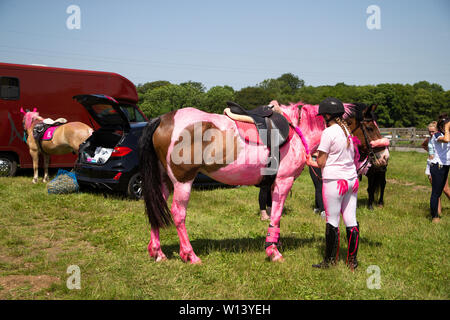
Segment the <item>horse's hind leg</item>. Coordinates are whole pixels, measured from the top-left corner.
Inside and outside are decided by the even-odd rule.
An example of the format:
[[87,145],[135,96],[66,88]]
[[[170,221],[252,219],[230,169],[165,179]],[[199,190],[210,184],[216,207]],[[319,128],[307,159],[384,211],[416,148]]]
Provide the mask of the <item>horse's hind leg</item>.
[[44,183],[48,182],[49,179],[48,174],[48,168],[49,164],[50,156],[46,154],[43,154],[44,162],[44,176],[43,181]]
[[180,241],[180,256],[183,261],[188,262],[188,261],[192,264],[196,264],[201,263],[201,260],[196,256],[190,243],[185,225],[186,214],[186,210],[189,200],[192,185],[192,181],[185,183],[180,183],[178,182],[174,184],[174,191],[173,200],[171,208],[171,211],[173,218],[178,234]]
[[[148,245],[148,250],[150,257],[154,258],[156,262],[167,260],[167,258],[163,252],[161,248],[159,232],[159,228],[156,228],[152,227],[151,230],[151,236],[150,241]],[[162,191],[164,199],[167,201],[169,195],[169,191],[165,184],[163,182],[162,187]]]
[[383,207],[384,205],[384,193],[386,185],[386,171],[383,172],[379,174],[379,184],[380,192],[379,197],[378,206]]

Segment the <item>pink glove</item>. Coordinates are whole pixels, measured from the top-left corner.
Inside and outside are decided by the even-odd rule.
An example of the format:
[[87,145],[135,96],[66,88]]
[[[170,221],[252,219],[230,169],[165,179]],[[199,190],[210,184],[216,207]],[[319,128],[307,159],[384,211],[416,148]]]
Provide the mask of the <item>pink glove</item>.
[[341,196],[348,192],[348,182],[346,180],[342,179],[340,181],[339,179],[337,183],[338,185],[339,195],[341,195]]
[[355,184],[354,184],[352,189],[353,193],[357,193],[359,188],[359,182],[358,177],[355,182]]

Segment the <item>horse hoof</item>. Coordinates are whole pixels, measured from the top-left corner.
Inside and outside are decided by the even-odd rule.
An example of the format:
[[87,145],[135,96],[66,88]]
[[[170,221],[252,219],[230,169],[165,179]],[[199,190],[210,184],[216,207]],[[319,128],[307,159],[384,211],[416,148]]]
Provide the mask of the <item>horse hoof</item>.
[[148,247],[148,251],[150,258],[154,259],[157,262],[159,262],[167,260],[167,258],[164,254],[160,249],[161,248],[152,248],[150,244]]
[[37,182],[37,179],[33,179],[32,182],[33,184],[37,184],[38,180]]
[[167,258],[163,253],[162,255],[158,255],[155,260],[155,262],[159,262],[166,261],[167,259]]
[[271,262],[283,262],[284,260],[283,256],[282,256],[277,247],[274,244],[266,248],[266,253]]
[[202,263],[201,259],[197,257],[197,259],[192,259],[190,262],[191,265],[201,265]]
[[187,263],[188,261],[191,265],[198,264],[202,264],[202,263],[201,259],[197,257],[194,253],[184,253],[180,252],[180,257],[183,261]]
[[374,209],[372,205],[369,205],[368,208],[369,210],[373,211]]
[[271,257],[271,261],[274,262],[283,263],[285,261],[283,256],[281,254],[278,256],[273,256]]

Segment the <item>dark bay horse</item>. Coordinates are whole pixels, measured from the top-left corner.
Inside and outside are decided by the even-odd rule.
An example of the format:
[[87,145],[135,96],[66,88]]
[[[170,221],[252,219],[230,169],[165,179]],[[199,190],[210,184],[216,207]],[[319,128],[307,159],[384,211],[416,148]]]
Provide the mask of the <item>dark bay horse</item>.
[[[386,173],[389,157],[389,140],[382,137],[378,126],[376,122],[377,118],[375,114],[377,105],[373,104],[369,107],[361,103],[356,103],[352,104],[346,104],[346,113],[344,117],[354,133],[361,141],[368,140],[367,136],[371,136],[372,142],[359,145],[360,161],[357,163],[359,176],[366,175],[368,179],[368,205],[369,209],[373,209],[373,203],[376,202],[379,206],[383,206],[384,202],[384,191],[386,184]],[[375,196],[378,192],[378,200],[375,202]],[[356,117],[359,121],[355,121]]]
[[52,135],[49,139],[40,141],[41,142],[35,140],[33,132],[36,125],[43,123],[46,119],[40,116],[36,109],[25,112],[21,107],[21,111],[24,115],[23,122],[23,126],[27,136],[27,143],[29,147],[29,151],[33,161],[34,176],[32,182],[37,184],[38,178],[38,173],[39,153],[43,153],[44,163],[44,175],[43,182],[48,182],[48,168],[50,157],[50,155],[59,155],[66,154],[71,152],[78,153],[79,145],[87,139],[93,133],[93,129],[84,123],[78,122],[69,122],[53,128]]
[[[197,173],[201,172],[220,182],[231,185],[256,185],[261,182],[271,151],[264,145],[247,142],[239,133],[236,122],[225,115],[207,113],[193,108],[184,108],[163,115],[151,120],[143,132],[140,142],[141,169],[143,178],[143,193],[147,213],[151,226],[151,237],[148,247],[149,255],[158,262],[167,259],[160,245],[159,229],[174,223],[180,239],[180,256],[182,260],[193,264],[202,262],[194,252],[189,240],[185,225],[186,211],[193,181]],[[297,103],[286,106],[279,106],[295,132],[286,143],[279,148],[280,160],[276,177],[272,189],[272,209],[266,242],[266,253],[271,261],[284,261],[278,249],[281,213],[287,196],[295,180],[301,173],[306,163],[308,155],[316,150],[320,141],[321,134],[325,127],[323,117],[317,116],[318,106]],[[167,204],[167,198],[173,189],[173,200],[170,211]],[[357,134],[361,128],[359,121],[354,127]],[[374,139],[372,134],[368,134],[368,143]],[[375,127],[367,123],[366,127]],[[364,138],[360,144],[366,144]]]

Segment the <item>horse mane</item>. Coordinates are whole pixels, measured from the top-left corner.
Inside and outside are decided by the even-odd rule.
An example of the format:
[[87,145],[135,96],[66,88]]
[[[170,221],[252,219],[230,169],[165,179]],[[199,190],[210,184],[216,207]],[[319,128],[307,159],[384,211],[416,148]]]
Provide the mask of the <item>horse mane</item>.
[[300,123],[299,127],[308,145],[309,153],[314,153],[319,145],[322,133],[325,128],[325,125],[322,116],[317,116],[318,112],[318,105],[303,104],[302,109],[301,107]]
[[36,119],[40,118],[39,113],[40,112],[30,112],[32,111],[28,112],[24,115],[25,123],[25,129],[28,129]]
[[361,111],[357,109],[357,108],[354,104],[348,103],[343,103],[345,111],[343,118],[345,120],[349,118],[357,117],[359,112],[361,112]]
[[304,103],[300,102],[296,102],[298,103],[289,103],[289,105],[282,105],[281,103],[280,107],[285,114],[289,117],[293,125],[298,125],[299,119],[299,115],[300,115],[298,107],[302,105]]

